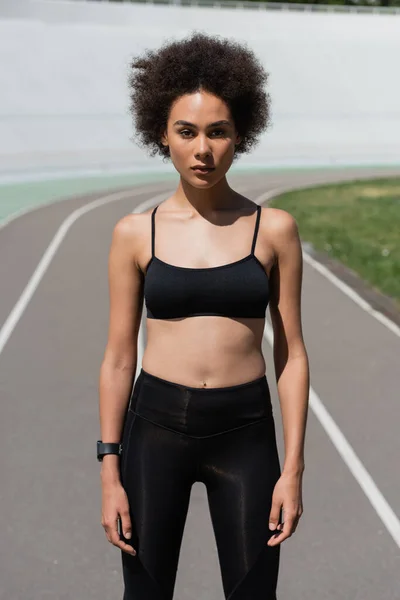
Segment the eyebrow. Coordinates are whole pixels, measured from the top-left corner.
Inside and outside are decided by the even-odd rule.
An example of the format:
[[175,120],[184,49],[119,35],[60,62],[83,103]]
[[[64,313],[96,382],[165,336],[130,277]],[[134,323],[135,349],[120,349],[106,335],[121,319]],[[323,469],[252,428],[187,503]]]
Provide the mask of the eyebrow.
[[[228,125],[232,124],[229,121],[225,120],[221,120],[208,124],[207,127],[210,127],[222,125]],[[194,124],[185,120],[179,120],[174,123],[174,125],[183,125],[190,126],[196,128],[198,127]]]

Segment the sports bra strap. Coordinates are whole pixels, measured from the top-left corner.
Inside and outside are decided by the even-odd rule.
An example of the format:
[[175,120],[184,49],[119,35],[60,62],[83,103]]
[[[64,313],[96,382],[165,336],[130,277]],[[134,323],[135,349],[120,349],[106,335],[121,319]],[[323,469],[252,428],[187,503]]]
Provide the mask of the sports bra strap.
[[259,227],[261,212],[261,205],[258,205],[257,208],[257,214],[255,227],[251,252],[252,256],[254,254],[257,238]]
[[152,258],[154,257],[155,253],[155,214],[157,210],[158,206],[159,205],[157,205],[152,212],[151,219],[151,246]]
[[[259,204],[257,207],[257,214],[255,226],[251,252],[252,256],[254,254],[257,238],[258,233],[261,214],[261,207]],[[151,245],[152,257],[156,256],[155,255],[155,214],[157,210],[158,204],[152,212],[151,219]]]

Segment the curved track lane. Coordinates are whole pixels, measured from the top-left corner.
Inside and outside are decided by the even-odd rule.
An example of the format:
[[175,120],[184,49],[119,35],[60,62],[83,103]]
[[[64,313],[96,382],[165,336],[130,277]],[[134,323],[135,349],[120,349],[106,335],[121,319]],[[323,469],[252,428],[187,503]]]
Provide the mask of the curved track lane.
[[[174,187],[170,180],[109,194],[87,196],[49,205],[22,216],[0,230],[1,278],[0,314],[1,472],[0,600],[85,600],[94,599],[121,600],[122,580],[119,551],[108,543],[100,524],[101,504],[99,466],[95,458],[95,441],[98,437],[98,375],[106,341],[108,316],[107,258],[113,226],[119,218],[131,211],[141,212],[170,194]],[[304,513],[294,536],[283,543],[278,600],[398,600],[400,486],[396,471],[400,453],[398,391],[399,335],[363,309],[308,262],[304,262],[303,329],[310,360],[312,393],[308,423],[304,483]],[[217,555],[202,483],[194,485],[177,577],[176,596],[177,600],[223,600]],[[259,203],[268,191],[338,180],[390,175],[387,170],[357,170],[230,176],[230,184]],[[283,456],[282,430],[267,320],[264,350],[272,393],[279,448]],[[319,400],[348,445],[340,446],[333,427],[322,421]],[[146,338],[143,324],[139,341],[139,359]],[[352,463],[349,447],[361,464]]]

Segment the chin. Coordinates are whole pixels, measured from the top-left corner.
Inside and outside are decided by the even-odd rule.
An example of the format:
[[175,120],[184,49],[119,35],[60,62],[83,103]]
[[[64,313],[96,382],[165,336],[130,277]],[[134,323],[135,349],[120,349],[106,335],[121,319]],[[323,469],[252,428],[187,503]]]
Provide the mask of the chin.
[[186,180],[192,187],[199,189],[210,188],[214,186],[216,182],[214,181],[203,181],[195,180],[197,181],[189,180],[190,181]]

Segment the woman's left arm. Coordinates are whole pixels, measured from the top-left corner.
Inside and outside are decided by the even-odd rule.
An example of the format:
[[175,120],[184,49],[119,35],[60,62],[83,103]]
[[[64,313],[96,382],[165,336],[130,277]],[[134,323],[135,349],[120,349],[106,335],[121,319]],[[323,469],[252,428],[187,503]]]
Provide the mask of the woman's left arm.
[[[302,479],[305,466],[304,459],[304,447],[308,408],[309,386],[309,363],[302,332],[301,313],[301,296],[303,265],[301,244],[296,220],[288,213],[280,209],[269,209],[274,211],[273,218],[269,219],[270,237],[274,242],[276,260],[271,272],[270,281],[271,285],[270,310],[274,338],[273,351],[276,381],[282,417],[285,451],[285,457],[281,475],[274,489],[270,519],[270,530],[279,529],[280,533],[271,537],[268,542],[269,546],[277,545],[294,533],[303,510],[302,499]],[[284,513],[284,523],[278,525],[281,508]]]

